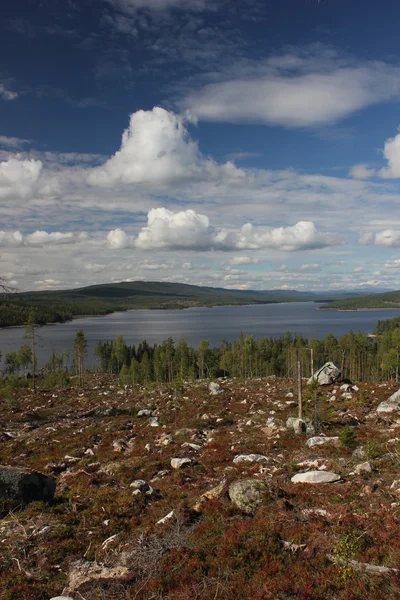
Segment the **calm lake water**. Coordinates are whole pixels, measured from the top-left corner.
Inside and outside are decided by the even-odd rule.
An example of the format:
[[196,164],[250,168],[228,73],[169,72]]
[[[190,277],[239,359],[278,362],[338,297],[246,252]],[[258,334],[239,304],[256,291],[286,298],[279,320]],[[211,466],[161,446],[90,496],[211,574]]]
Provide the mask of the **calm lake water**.
[[[190,346],[196,346],[202,338],[208,340],[211,346],[218,345],[222,339],[234,342],[242,330],[244,334],[253,334],[257,338],[264,336],[273,337],[281,337],[287,332],[321,339],[331,332],[336,336],[342,335],[350,330],[372,332],[378,320],[389,319],[400,315],[400,309],[357,311],[346,312],[329,310],[317,310],[320,304],[308,302],[242,306],[230,306],[207,308],[194,308],[182,310],[138,310],[114,313],[103,317],[84,317],[64,324],[48,325],[38,329],[39,340],[37,347],[38,362],[40,367],[47,360],[52,349],[60,352],[65,348],[71,351],[76,332],[82,328],[88,341],[88,354],[86,365],[94,365],[93,350],[98,341],[112,340],[120,333],[128,345],[137,344],[145,338],[149,344],[161,342],[170,336],[176,341],[183,335]],[[25,342],[23,328],[0,329],[0,349],[4,358],[6,353],[17,349]]]

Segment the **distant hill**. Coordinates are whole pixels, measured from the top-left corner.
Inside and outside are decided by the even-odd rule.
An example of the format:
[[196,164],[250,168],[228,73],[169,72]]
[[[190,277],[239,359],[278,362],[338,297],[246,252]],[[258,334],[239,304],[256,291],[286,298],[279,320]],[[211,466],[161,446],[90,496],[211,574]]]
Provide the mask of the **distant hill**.
[[25,324],[32,308],[38,323],[63,322],[82,315],[102,315],[117,311],[136,309],[175,309],[205,306],[257,304],[300,301],[329,302],[348,297],[349,292],[321,293],[290,290],[232,290],[179,283],[137,281],[94,285],[76,289],[0,294],[0,326],[13,326]]
[[400,290],[381,293],[379,293],[364,295],[342,299],[332,302],[325,306],[320,307],[326,309],[351,310],[372,309],[377,309],[400,308]]

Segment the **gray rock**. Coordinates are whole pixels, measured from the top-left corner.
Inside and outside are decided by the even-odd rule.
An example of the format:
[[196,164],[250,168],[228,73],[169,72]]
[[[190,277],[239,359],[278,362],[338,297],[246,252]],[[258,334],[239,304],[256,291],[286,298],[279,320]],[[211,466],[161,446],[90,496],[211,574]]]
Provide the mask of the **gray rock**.
[[291,428],[297,434],[302,432],[306,432],[309,436],[315,433],[315,429],[310,419],[301,419],[294,417],[289,417],[286,422],[286,428],[290,430]]
[[233,460],[234,465],[235,464],[239,464],[249,462],[253,462],[260,463],[269,462],[271,459],[268,457],[263,455],[257,454],[239,454],[241,455],[236,455]]
[[400,492],[400,480],[394,480],[391,485],[390,488],[391,489],[398,493]]
[[363,446],[360,446],[353,451],[352,456],[353,457],[358,459],[362,459],[366,458],[366,455],[365,450]]
[[354,469],[355,473],[357,474],[368,473],[372,473],[373,469],[373,468],[372,464],[368,461],[366,461],[366,462],[358,464]]
[[20,468],[5,466],[0,466],[0,497],[18,500],[28,503],[32,501],[50,501],[54,496],[56,485],[55,479],[41,473]]
[[393,394],[385,401],[381,402],[378,406],[376,410],[377,414],[391,413],[400,410],[400,389]]
[[56,596],[58,597],[54,597],[49,600],[75,600],[72,597],[68,596],[69,597],[65,596]]
[[311,471],[304,473],[299,473],[293,476],[290,480],[294,483],[307,483],[311,484],[326,483],[332,483],[340,480],[341,476],[337,474],[332,472],[320,471]]
[[154,427],[159,427],[160,425],[160,423],[158,417],[151,417],[149,420],[149,426]]
[[266,483],[255,479],[246,479],[242,480],[233,481],[229,487],[229,497],[235,506],[247,514],[254,514],[259,505],[266,501],[268,490]]
[[216,395],[223,392],[224,391],[219,384],[215,382],[211,382],[209,385],[209,391],[211,395]]
[[192,460],[189,458],[172,458],[171,461],[171,467],[175,469],[179,469],[187,465],[192,463]]
[[340,442],[339,437],[335,436],[336,437],[323,437],[317,436],[315,437],[309,438],[306,443],[307,447],[311,448],[317,446],[326,445],[330,445],[339,446]]
[[315,380],[321,385],[327,385],[332,384],[342,379],[342,373],[340,369],[335,366],[333,362],[327,362],[310,378],[307,383],[310,384]]

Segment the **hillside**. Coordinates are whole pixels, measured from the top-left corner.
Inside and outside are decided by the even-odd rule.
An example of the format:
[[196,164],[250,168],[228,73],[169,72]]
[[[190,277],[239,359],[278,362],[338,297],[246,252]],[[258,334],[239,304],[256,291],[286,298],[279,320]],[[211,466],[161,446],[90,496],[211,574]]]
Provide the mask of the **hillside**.
[[178,309],[190,307],[228,305],[260,304],[275,302],[314,301],[328,301],[344,295],[318,294],[311,292],[300,292],[293,290],[246,291],[198,286],[178,283],[148,282],[138,281],[96,285],[75,289],[51,291],[28,292],[0,295],[0,327],[21,325],[27,322],[31,309],[35,309],[35,319],[41,324],[52,322],[63,322],[82,315],[102,315],[117,311],[136,309]]
[[[83,389],[16,390],[0,401],[0,464],[39,470],[56,480],[56,490],[53,502],[36,501],[26,505],[10,500],[1,500],[0,599],[5,600],[47,600],[63,593],[77,600],[189,600],[247,600],[251,598],[262,600],[334,600],[398,599],[400,587],[399,484],[398,480],[400,427],[397,413],[381,415],[375,408],[399,387],[392,383],[369,383],[343,389],[331,385],[316,392],[304,389],[305,412],[316,422],[317,431],[297,435],[286,427],[287,418],[297,414],[294,380],[273,378],[246,381],[231,379],[219,380],[222,392],[212,395],[206,381],[172,386],[120,386],[116,377],[95,375]],[[335,472],[340,479],[337,483],[293,483],[292,476],[309,471]]]
[[377,309],[400,308],[400,290],[383,293],[371,294],[342,299],[334,301],[325,306],[319,308],[326,309],[353,310],[364,309]]

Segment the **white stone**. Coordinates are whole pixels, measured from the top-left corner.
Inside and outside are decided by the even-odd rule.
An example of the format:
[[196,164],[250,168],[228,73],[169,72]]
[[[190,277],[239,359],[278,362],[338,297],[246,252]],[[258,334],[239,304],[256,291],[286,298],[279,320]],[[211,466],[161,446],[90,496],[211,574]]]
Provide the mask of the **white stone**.
[[366,461],[366,462],[358,464],[354,469],[354,470],[356,474],[367,473],[372,473],[373,469],[372,465],[370,462]]
[[247,462],[258,462],[256,463],[269,462],[270,458],[266,456],[258,454],[239,454],[234,457],[233,462],[235,464],[239,464]]
[[147,416],[151,416],[152,414],[152,410],[146,409],[141,409],[143,410],[139,410],[137,414],[138,417]]
[[391,485],[390,488],[396,492],[400,492],[400,480],[394,480]]
[[171,461],[171,467],[175,469],[179,469],[188,464],[192,463],[192,460],[189,458],[172,458]]
[[336,436],[334,437],[323,437],[318,436],[310,438],[309,438],[306,443],[307,447],[311,448],[311,447],[323,445],[329,445],[331,444],[337,446],[340,444],[339,439],[340,438]]
[[160,425],[158,417],[151,417],[149,420],[149,426],[154,427],[159,427]]
[[294,483],[307,483],[311,484],[326,483],[332,483],[340,480],[341,479],[340,475],[332,472],[314,471],[310,471],[305,473],[299,473],[293,476],[290,480]]

